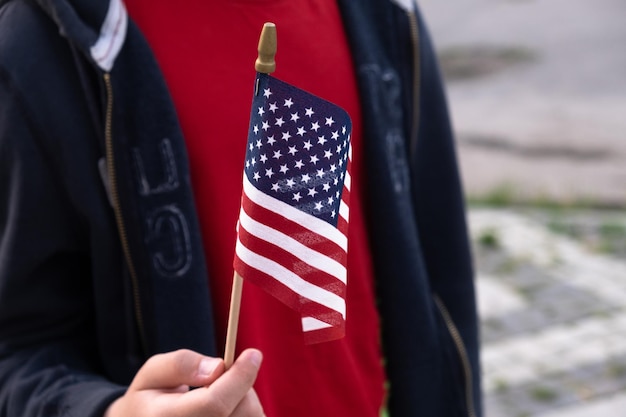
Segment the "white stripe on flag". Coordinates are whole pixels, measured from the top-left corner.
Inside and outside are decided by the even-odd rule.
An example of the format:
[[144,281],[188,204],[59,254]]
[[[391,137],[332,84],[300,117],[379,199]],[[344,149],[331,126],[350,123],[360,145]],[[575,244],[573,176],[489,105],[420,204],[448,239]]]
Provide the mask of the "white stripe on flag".
[[350,191],[351,185],[351,176],[349,172],[350,171],[346,171],[344,183],[344,187],[349,191]]
[[250,200],[262,207],[280,215],[321,236],[333,242],[345,251],[347,251],[347,237],[332,225],[327,222],[293,207],[260,191],[250,182],[244,173],[243,184],[243,190]]
[[302,244],[291,237],[281,232],[259,222],[251,218],[242,207],[240,211],[239,220],[239,224],[252,235],[280,247],[303,261],[313,267],[335,277],[345,284],[347,272],[345,266],[333,259]]
[[260,271],[272,277],[295,293],[303,297],[340,313],[345,320],[346,309],[345,300],[339,296],[331,292],[310,283],[303,279],[293,272],[274,261],[249,250],[240,240],[237,240],[236,249],[236,253],[240,260],[251,267]]
[[342,200],[340,203],[339,210],[339,215],[344,218],[347,223],[349,220],[349,208],[347,204]]
[[333,326],[329,324],[311,317],[303,317],[302,320],[302,328],[304,332],[318,330],[332,327]]

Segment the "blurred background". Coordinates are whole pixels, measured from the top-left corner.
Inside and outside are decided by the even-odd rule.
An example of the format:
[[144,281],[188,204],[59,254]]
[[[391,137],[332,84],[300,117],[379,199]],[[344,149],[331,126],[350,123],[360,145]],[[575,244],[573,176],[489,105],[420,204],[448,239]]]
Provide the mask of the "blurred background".
[[435,45],[446,84],[469,211],[468,216],[475,258],[483,348],[481,358],[486,417],[626,417],[626,0],[419,0]]

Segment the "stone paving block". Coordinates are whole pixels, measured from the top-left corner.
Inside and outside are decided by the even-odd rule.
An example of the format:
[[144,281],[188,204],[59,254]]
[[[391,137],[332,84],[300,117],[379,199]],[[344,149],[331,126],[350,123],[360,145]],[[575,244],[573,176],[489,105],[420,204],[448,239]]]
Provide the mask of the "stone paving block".
[[[541,414],[537,417],[623,417],[626,409],[626,393],[620,393],[604,397],[598,397],[580,404],[576,404],[562,409],[557,409]],[[494,416],[505,416],[505,414],[494,414]]]
[[524,298],[516,291],[509,286],[505,285],[496,278],[489,276],[481,275],[477,281],[477,289],[479,309],[483,319],[500,315],[513,311],[520,310],[526,308],[527,304]]
[[[479,281],[477,288],[481,312],[483,383],[484,389],[486,417],[539,417],[560,409],[569,409],[574,405],[597,401],[626,389],[626,261],[594,252],[574,239],[556,234],[536,220],[510,210],[474,210],[469,214]],[[496,235],[498,244],[492,247],[481,246],[480,235],[485,229]],[[549,256],[559,260],[549,262]]]

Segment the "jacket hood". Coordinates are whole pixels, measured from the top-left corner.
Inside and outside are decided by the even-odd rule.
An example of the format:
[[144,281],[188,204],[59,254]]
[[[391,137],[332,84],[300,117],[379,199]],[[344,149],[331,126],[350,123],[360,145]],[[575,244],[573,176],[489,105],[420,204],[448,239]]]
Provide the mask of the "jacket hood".
[[58,26],[61,35],[67,38],[92,62],[103,71],[107,72],[111,70],[120,51],[125,41],[128,23],[128,16],[125,6],[121,0],[35,0],[38,5],[53,19]]

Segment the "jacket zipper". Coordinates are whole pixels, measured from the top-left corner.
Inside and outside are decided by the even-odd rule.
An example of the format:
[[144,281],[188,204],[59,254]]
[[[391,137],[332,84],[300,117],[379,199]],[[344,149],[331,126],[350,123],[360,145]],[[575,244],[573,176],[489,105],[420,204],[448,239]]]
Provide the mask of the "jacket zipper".
[[110,76],[110,73],[104,73],[104,80],[106,91],[105,141],[105,145],[106,159],[111,198],[118,231],[122,248],[131,279],[136,319],[140,335],[141,346],[144,354],[148,352],[143,316],[139,291],[138,279],[129,247],[127,232],[124,223],[119,200],[119,195],[117,183],[117,178],[114,161],[114,151],[112,130],[113,104],[113,93]]
[[420,64],[419,29],[417,16],[415,12],[407,12],[410,27],[410,31],[413,48],[413,104],[412,125],[410,147],[410,155],[415,155],[417,144],[418,129],[419,125],[420,105],[420,83],[421,79]]
[[454,342],[461,360],[465,378],[466,398],[466,404],[469,417],[476,417],[473,398],[473,394],[472,371],[466,349],[463,341],[458,330],[451,317],[447,309],[439,297],[435,294],[434,299],[442,315],[451,336]]

